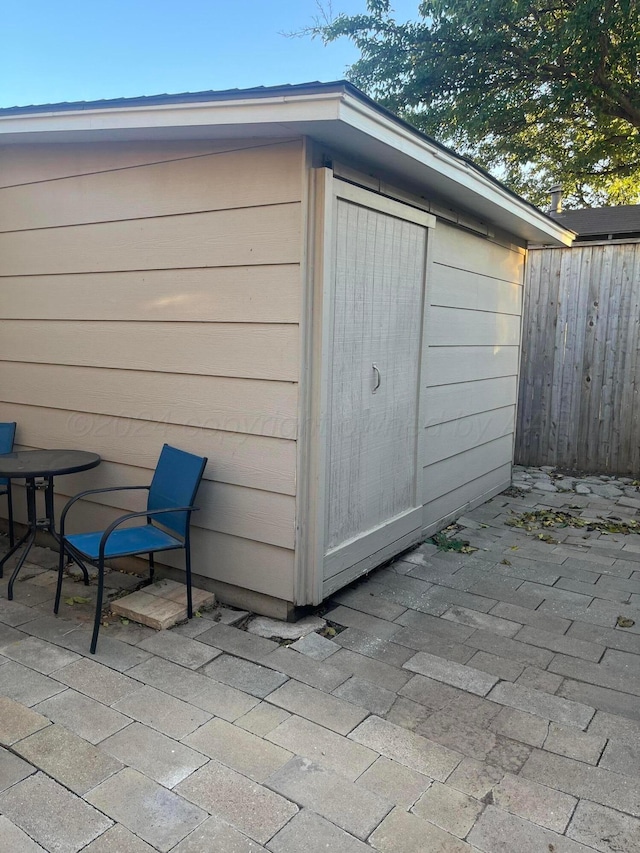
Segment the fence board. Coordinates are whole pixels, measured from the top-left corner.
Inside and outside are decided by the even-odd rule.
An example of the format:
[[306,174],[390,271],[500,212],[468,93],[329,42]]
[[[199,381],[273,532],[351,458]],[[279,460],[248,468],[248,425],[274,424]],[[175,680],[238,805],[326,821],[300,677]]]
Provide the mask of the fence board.
[[525,289],[524,333],[516,444],[516,462],[527,465],[551,465],[574,470],[637,475],[640,457],[640,241],[622,243],[580,245],[570,249],[544,248],[530,250]]

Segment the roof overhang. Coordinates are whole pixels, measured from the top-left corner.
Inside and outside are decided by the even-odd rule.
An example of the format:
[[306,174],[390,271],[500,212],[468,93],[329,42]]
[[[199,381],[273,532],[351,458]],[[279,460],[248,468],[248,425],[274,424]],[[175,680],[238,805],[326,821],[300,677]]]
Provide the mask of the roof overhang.
[[533,243],[570,246],[575,234],[500,184],[487,173],[392,115],[345,82],[330,84],[311,84],[307,86],[135,99],[0,110],[0,144],[66,143],[110,141],[206,139],[307,136],[352,158],[360,158],[394,173],[426,195],[431,193],[493,225]]

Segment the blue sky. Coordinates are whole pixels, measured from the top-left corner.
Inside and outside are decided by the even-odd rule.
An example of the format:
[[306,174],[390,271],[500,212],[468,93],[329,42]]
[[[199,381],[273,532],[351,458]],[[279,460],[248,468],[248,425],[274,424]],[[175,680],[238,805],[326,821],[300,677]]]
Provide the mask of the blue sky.
[[[318,40],[285,38],[281,33],[295,31],[309,24],[318,11],[314,0],[125,0],[4,0],[0,17],[0,107],[152,94],[341,79],[347,66],[357,58],[357,51],[346,39],[326,47]],[[333,0],[333,11],[353,14],[365,11],[365,0]],[[414,18],[419,0],[396,0],[397,18]]]

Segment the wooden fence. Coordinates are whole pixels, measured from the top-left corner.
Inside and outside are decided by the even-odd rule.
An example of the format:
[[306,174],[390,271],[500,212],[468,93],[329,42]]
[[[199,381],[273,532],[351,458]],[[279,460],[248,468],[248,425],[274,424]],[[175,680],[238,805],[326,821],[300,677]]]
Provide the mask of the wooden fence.
[[523,324],[523,342],[515,462],[526,465],[553,465],[570,470],[640,476],[640,240],[626,242],[585,244],[570,248],[534,248],[529,251]]

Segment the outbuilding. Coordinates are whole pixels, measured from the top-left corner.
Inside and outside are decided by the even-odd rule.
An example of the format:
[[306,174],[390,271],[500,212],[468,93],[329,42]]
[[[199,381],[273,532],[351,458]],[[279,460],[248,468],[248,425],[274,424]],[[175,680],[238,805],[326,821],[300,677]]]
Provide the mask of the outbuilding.
[[[97,469],[57,480],[58,500],[85,488],[148,482],[163,441],[210,457],[193,525],[195,583],[214,589],[222,600],[281,618],[290,618],[296,607],[314,604],[509,485],[514,445],[525,262],[528,242],[569,246],[573,234],[468,161],[413,129],[345,82],[0,109],[0,420],[17,420],[19,445],[36,448],[71,447],[97,451],[104,461]],[[121,491],[106,502],[85,501],[79,516],[84,530],[141,507]]]

